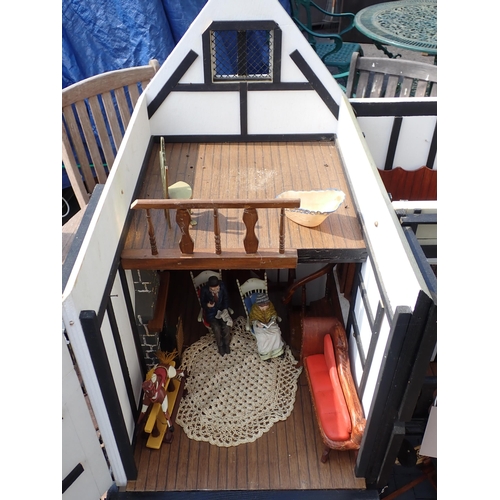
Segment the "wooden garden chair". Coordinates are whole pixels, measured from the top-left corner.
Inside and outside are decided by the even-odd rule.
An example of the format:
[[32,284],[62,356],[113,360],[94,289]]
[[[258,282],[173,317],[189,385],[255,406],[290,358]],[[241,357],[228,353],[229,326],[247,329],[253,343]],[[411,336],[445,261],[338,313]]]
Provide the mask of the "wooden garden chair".
[[96,183],[105,183],[140,94],[159,69],[159,62],[153,58],[148,65],[106,72],[76,83],[62,90],[62,162],[81,209],[87,205]]
[[385,57],[369,57],[361,56],[357,53],[353,53],[345,92],[348,98],[413,97],[437,97],[437,65],[422,62],[399,59],[393,59]]

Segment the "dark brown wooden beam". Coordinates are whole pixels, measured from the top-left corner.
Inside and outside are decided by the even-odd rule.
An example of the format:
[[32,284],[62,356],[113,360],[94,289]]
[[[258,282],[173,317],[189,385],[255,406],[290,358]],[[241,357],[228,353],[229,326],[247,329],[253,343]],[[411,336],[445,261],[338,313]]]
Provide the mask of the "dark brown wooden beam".
[[207,252],[195,252],[184,256],[180,251],[164,249],[158,251],[158,255],[152,256],[150,250],[130,249],[122,252],[121,263],[124,269],[157,270],[196,270],[213,268],[220,269],[295,269],[298,261],[296,250],[286,250],[281,255],[278,249],[270,249],[260,250],[255,254],[246,254],[244,249],[236,249],[229,251],[224,251],[219,255]]
[[170,272],[162,272],[160,276],[160,283],[159,287],[157,300],[153,318],[147,323],[149,333],[160,333],[163,328],[166,309],[168,292],[169,285],[170,279]]
[[136,200],[132,203],[131,208],[136,210],[143,209],[203,209],[207,208],[218,209],[239,209],[262,208],[300,208],[300,198],[292,199],[278,198],[280,199],[258,200],[209,200],[191,199],[187,200],[179,199],[140,199]]

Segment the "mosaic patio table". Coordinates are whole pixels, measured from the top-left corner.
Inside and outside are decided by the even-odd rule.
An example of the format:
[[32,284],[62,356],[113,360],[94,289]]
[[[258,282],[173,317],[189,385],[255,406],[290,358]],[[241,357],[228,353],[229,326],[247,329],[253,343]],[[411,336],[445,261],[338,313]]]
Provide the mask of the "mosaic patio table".
[[363,34],[374,41],[377,48],[381,50],[390,57],[396,57],[387,50],[383,45],[389,45],[408,50],[421,52],[437,56],[437,0],[399,0],[377,4],[364,8],[356,14],[354,23],[357,29]]

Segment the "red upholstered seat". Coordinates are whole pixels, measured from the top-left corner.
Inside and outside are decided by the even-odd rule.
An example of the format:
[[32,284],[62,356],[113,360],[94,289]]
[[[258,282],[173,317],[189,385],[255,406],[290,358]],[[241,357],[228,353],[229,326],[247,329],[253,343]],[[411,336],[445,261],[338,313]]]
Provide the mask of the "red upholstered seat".
[[350,417],[338,375],[332,341],[331,337],[328,333],[324,338],[324,354],[316,354],[306,357],[305,362],[311,383],[316,411],[324,432],[328,438],[334,441],[344,441],[350,439],[352,430]]
[[357,393],[357,389],[351,374],[349,359],[348,344],[344,327],[338,319],[333,317],[303,317],[303,334],[301,348],[301,361],[304,366],[316,418],[324,447],[320,462],[325,463],[328,459],[330,450],[346,451],[351,450],[359,450],[366,423],[362,406]]

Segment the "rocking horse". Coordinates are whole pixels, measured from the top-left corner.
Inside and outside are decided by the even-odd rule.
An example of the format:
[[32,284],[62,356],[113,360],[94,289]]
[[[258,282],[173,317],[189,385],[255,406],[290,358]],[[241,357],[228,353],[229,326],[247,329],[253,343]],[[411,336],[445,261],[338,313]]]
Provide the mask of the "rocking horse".
[[170,443],[173,438],[174,426],[173,411],[179,392],[182,396],[182,388],[185,375],[184,371],[176,369],[173,361],[169,361],[163,360],[156,366],[149,371],[142,385],[143,392],[142,409],[137,421],[137,433],[141,432],[141,424],[144,420],[147,413],[151,407],[151,410],[144,426],[143,432],[151,434],[146,444],[147,447],[158,449],[163,441]]

